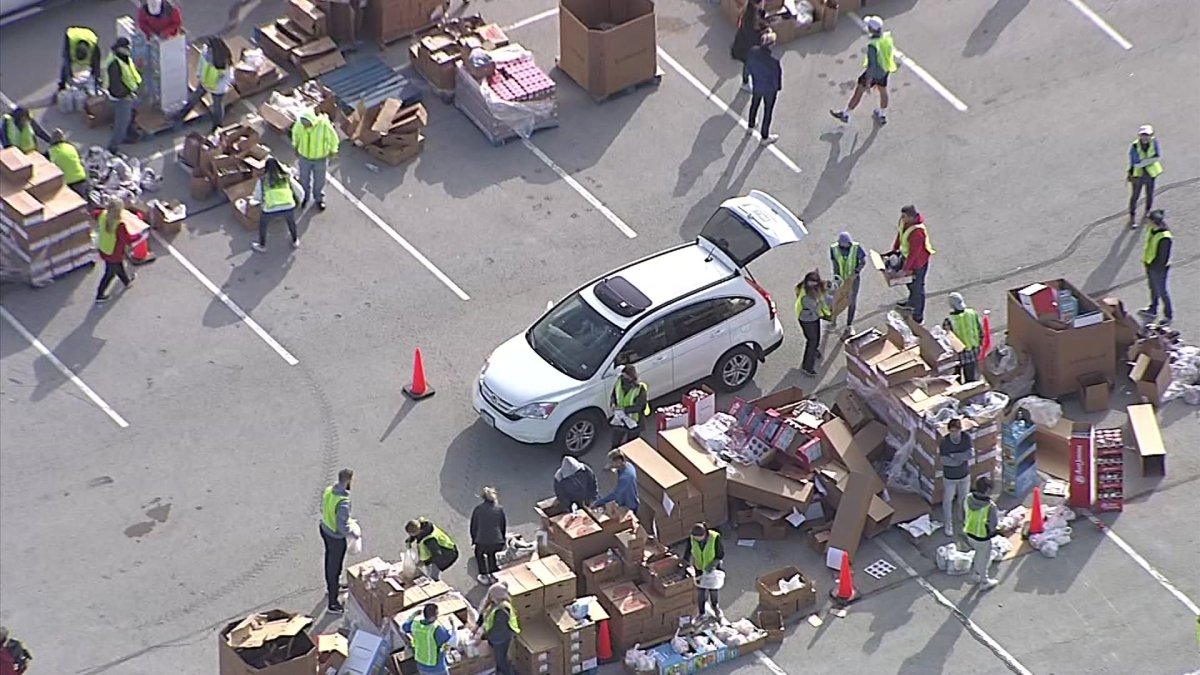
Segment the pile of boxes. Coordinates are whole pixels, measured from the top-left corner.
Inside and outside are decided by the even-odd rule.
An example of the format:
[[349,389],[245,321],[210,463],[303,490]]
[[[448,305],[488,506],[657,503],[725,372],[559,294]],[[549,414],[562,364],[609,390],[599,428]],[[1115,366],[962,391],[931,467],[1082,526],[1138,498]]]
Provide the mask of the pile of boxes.
[[230,622],[218,631],[219,675],[307,675],[319,672],[318,648],[309,634],[312,618],[274,609],[261,613],[253,614],[241,620]]
[[[835,28],[839,11],[839,3],[835,0],[802,0],[795,2],[780,0],[767,0],[764,5],[768,27],[777,35],[777,44],[784,44],[799,37],[823,31],[829,31]],[[744,0],[721,0],[720,5],[722,13],[736,28],[744,12],[745,4]]]
[[262,173],[270,153],[269,149],[260,143],[261,135],[253,125],[239,123],[217,129],[210,137],[194,133],[187,136],[179,154],[179,161],[192,171],[190,190],[193,199],[205,199],[215,190],[221,190],[229,200],[239,221],[249,230],[257,229],[261,206],[249,203],[257,180]]
[[4,277],[22,281],[34,286],[43,286],[55,278],[93,262],[91,227],[86,201],[63,183],[63,174],[54,164],[37,152],[23,153],[15,147],[0,149],[0,260]]
[[426,110],[421,103],[406,106],[399,99],[389,98],[382,103],[368,110],[361,102],[347,118],[345,129],[348,137],[355,145],[364,149],[369,155],[391,166],[396,166],[420,154],[424,144],[423,130],[427,124],[428,118]]
[[335,99],[331,92],[317,81],[311,79],[287,93],[276,91],[259,107],[258,113],[268,127],[277,132],[287,135],[299,116],[306,110],[311,110],[328,115],[332,120],[337,116],[338,110]]
[[256,34],[257,42],[269,58],[280,63],[290,63],[298,69],[304,79],[311,79],[332,71],[346,64],[337,45],[329,35],[325,13],[309,0],[289,0],[286,15],[271,23],[258,27]]
[[457,69],[473,49],[494,50],[509,44],[508,37],[498,25],[485,22],[479,15],[450,19],[417,34],[409,51],[411,63],[426,80],[435,93],[448,102],[455,93]]
[[1116,358],[1116,321],[1105,309],[1065,279],[1057,279],[1010,290],[1007,295],[1008,343],[1031,356],[1035,367],[1037,393],[1043,397],[1054,398],[1077,391],[1083,376],[1101,377],[1111,383],[1115,380]]
[[[756,583],[760,610],[778,612],[779,616],[784,619],[816,606],[816,592],[814,584],[797,567],[789,566],[765,574],[757,578]],[[798,578],[800,582],[798,586],[785,589],[781,586],[781,582],[793,581]]]
[[598,628],[601,621],[609,620],[609,616],[596,597],[585,596],[565,602],[548,605],[538,618],[521,622],[521,632],[515,641],[510,656],[518,672],[533,675],[569,675],[594,670],[598,664],[597,652]]

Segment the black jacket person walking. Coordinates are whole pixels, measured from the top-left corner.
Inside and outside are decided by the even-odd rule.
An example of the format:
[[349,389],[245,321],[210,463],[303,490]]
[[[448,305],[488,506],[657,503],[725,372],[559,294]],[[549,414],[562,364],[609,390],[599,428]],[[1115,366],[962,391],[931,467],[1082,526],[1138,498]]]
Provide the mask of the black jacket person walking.
[[752,85],[752,96],[749,114],[747,133],[752,132],[755,126],[760,103],[763,107],[763,117],[760,132],[762,145],[768,145],[777,141],[778,135],[770,134],[770,129],[777,96],[782,87],[782,74],[780,60],[771,52],[777,38],[773,31],[767,30],[761,35],[760,44],[750,49],[746,62],[746,66],[750,73]]

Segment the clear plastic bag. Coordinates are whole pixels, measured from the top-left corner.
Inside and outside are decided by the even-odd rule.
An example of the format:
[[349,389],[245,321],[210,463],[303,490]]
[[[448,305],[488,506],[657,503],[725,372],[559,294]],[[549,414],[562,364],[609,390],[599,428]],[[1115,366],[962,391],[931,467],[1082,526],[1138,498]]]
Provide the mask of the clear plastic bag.
[[1019,400],[1016,405],[1017,410],[1025,410],[1028,415],[1030,421],[1039,426],[1046,428],[1055,426],[1062,417],[1062,409],[1060,404],[1055,401],[1035,396],[1028,396]]

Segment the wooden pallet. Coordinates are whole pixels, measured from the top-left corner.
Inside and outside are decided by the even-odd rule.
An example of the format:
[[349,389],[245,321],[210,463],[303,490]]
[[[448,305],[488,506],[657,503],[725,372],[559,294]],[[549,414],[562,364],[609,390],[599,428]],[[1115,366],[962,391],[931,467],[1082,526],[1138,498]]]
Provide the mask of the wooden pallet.
[[[664,71],[657,66],[655,75],[643,81],[628,86],[615,92],[602,96],[598,96],[587,92],[590,98],[596,103],[601,103],[633,93],[637,90],[642,88],[659,85],[664,75]],[[568,79],[572,79],[570,75],[563,71],[559,63],[558,59],[556,59],[556,68]]]
[[[480,121],[478,121],[472,113],[465,109],[456,105],[455,107],[467,117],[493,147],[499,147],[504,145],[511,141],[521,139],[514,131],[511,136],[493,136]],[[559,126],[558,119],[549,122],[545,122],[541,125],[535,128],[532,133],[535,134],[541,130],[555,128]]]

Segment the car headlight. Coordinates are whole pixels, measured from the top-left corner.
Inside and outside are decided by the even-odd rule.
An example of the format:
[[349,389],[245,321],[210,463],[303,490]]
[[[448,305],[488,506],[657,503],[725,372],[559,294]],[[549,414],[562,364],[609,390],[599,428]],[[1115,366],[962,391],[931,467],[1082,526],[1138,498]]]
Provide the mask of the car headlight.
[[525,418],[538,419],[547,419],[557,407],[557,403],[549,402],[537,402],[524,405],[511,413],[517,416]]

